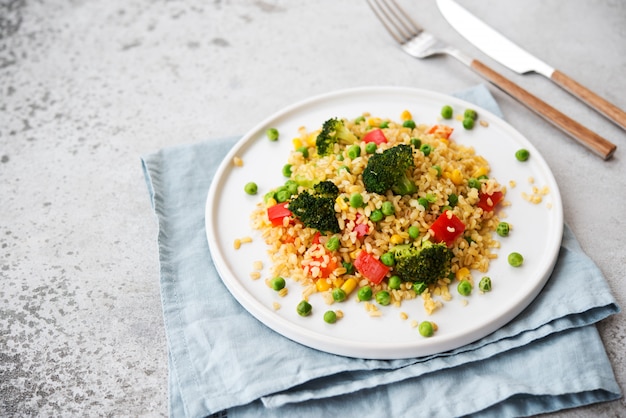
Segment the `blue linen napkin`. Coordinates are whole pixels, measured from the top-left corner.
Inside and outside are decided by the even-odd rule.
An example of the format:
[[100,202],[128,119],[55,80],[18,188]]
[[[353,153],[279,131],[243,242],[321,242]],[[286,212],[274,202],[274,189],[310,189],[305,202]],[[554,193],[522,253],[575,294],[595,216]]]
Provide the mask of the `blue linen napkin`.
[[[215,169],[238,138],[233,137],[167,148],[141,158],[152,205],[158,220],[161,294],[169,353],[169,412],[172,417],[201,417],[213,414],[220,417],[295,416],[301,417],[338,416],[460,416],[476,414],[483,416],[526,416],[621,398],[621,393],[594,323],[620,311],[600,271],[583,251],[566,225],[557,265],[545,288],[527,309],[509,324],[479,341],[446,353],[414,359],[392,360],[370,360],[342,357],[308,348],[281,336],[263,325],[245,311],[227,291],[213,266],[204,229],[205,200]],[[454,95],[500,115],[498,106],[485,86],[480,85]]]

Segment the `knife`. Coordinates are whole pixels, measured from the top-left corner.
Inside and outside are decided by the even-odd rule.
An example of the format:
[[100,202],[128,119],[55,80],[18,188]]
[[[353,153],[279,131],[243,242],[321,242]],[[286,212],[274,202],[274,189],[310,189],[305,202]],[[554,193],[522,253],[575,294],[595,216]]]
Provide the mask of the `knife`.
[[535,72],[546,77],[608,118],[622,128],[626,130],[626,112],[596,94],[560,71],[547,64],[512,42],[480,20],[458,4],[452,0],[437,0],[437,4],[442,14],[452,27],[470,42],[489,56],[503,65],[520,74]]

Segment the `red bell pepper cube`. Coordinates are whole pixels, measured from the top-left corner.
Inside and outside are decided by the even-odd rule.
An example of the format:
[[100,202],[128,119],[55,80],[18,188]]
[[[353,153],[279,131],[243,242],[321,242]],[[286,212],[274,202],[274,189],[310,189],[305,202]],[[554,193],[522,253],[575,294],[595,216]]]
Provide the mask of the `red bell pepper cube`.
[[434,125],[426,132],[429,134],[434,134],[437,136],[447,139],[450,137],[453,131],[453,128],[449,126],[445,125]]
[[380,284],[390,270],[390,267],[386,266],[372,255],[364,250],[361,250],[354,261],[354,265],[358,272],[361,274],[371,282],[375,284]]
[[500,191],[494,191],[492,194],[480,193],[479,197],[479,201],[477,204],[477,206],[484,210],[482,211],[489,212],[494,210],[497,205],[503,200],[504,194]]
[[292,212],[286,207],[289,202],[282,202],[267,208],[267,213],[269,221],[275,226],[283,226],[283,219],[286,217],[292,217]]
[[362,141],[366,143],[373,142],[377,144],[377,145],[388,142],[388,141],[384,133],[381,129],[374,129],[370,131],[363,137]]
[[368,235],[369,231],[369,228],[367,224],[359,224],[354,227],[354,232],[355,230],[357,234],[357,238],[362,238]]
[[439,216],[431,226],[430,229],[433,235],[433,240],[436,242],[445,242],[448,247],[451,247],[456,239],[461,236],[465,229],[465,224],[455,215],[450,211],[445,211]]

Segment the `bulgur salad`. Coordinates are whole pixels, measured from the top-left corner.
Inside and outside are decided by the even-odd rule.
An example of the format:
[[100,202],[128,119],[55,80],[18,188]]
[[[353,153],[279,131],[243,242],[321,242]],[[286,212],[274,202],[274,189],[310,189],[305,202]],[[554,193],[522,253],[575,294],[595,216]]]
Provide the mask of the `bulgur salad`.
[[[309,129],[302,127],[293,141],[293,147],[282,169],[285,181],[263,195],[251,216],[253,228],[262,232],[271,264],[267,285],[275,291],[286,292],[286,280],[298,282],[302,288],[302,301],[296,308],[303,317],[313,310],[308,297],[319,292],[327,304],[324,322],[333,323],[342,317],[341,303],[360,302],[372,317],[380,314],[379,306],[392,305],[400,307],[405,303],[422,303],[426,314],[431,315],[453,298],[453,291],[465,296],[472,292],[488,292],[492,285],[488,272],[491,260],[497,257],[498,237],[506,236],[511,225],[499,219],[497,208],[506,205],[506,187],[491,175],[490,163],[469,147],[457,143],[446,119],[452,117],[450,108],[444,105],[441,121],[435,125],[417,124],[407,109],[394,120],[365,113],[352,118],[331,117],[320,126]],[[477,113],[468,108],[463,117],[464,130],[478,127]],[[426,321],[418,325],[421,335],[430,336],[436,329],[435,321]],[[277,141],[280,133],[274,129],[267,129],[267,140]],[[247,194],[257,194],[257,185],[252,181],[244,186]]]

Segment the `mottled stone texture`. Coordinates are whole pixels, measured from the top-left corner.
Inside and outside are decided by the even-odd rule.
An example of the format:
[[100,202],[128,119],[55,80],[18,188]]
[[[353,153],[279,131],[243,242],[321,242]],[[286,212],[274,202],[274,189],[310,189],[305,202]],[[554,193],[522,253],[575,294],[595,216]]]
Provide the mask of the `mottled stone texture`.
[[[278,109],[312,95],[336,89],[367,85],[403,85],[453,93],[483,81],[458,63],[443,57],[417,62],[398,50],[362,1],[313,0],[305,2],[237,0],[186,1],[144,0],[0,0],[0,416],[167,416],[167,352],[160,305],[156,229],[138,157],[165,146],[242,133]],[[517,75],[495,66],[510,78],[619,145],[613,161],[601,161],[496,89],[491,89],[507,119],[542,151],[561,187],[567,220],[584,248],[603,270],[622,308],[626,306],[624,271],[626,252],[624,248],[626,194],[625,133],[541,77]],[[462,3],[534,53],[625,109],[626,105],[626,2],[536,0],[509,2],[467,0]],[[626,321],[621,313],[598,325],[622,389],[626,387]],[[445,24],[433,2],[403,2],[419,22],[446,40],[493,65]],[[567,417],[623,416],[626,405],[623,400],[554,414]]]

